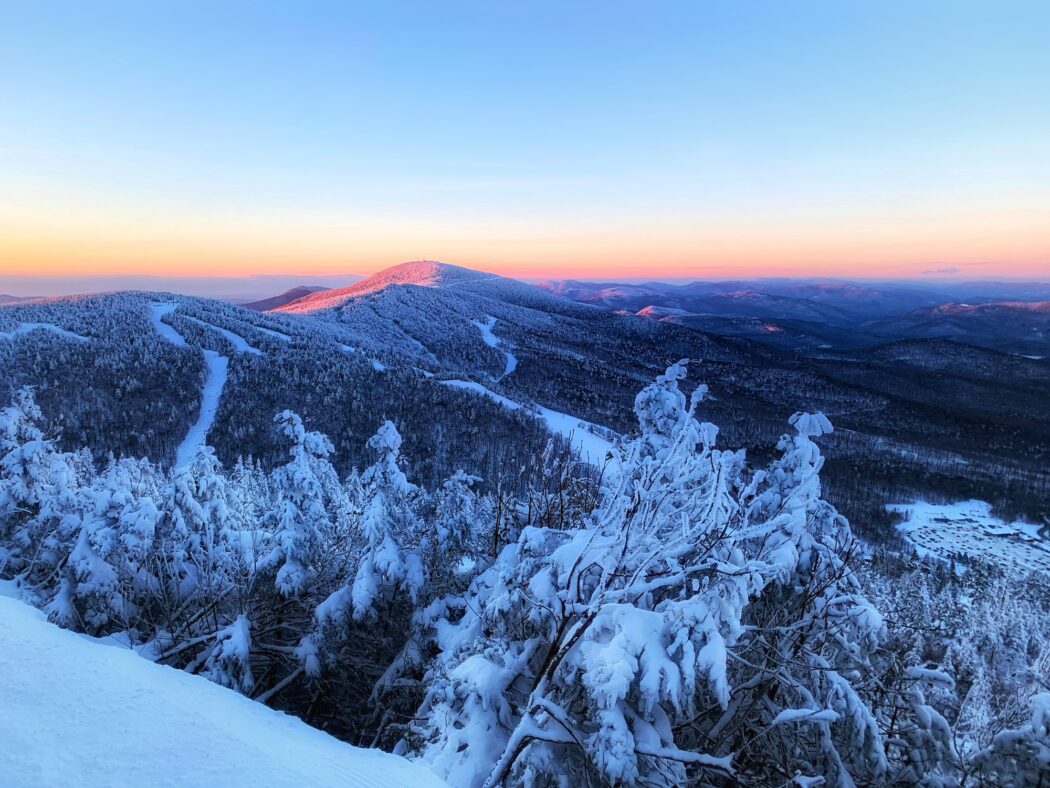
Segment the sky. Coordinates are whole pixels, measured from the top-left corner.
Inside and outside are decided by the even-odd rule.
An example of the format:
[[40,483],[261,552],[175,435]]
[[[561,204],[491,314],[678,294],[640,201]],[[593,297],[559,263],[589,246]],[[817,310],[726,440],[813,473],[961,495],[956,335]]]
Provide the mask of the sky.
[[514,276],[625,279],[820,276],[872,278],[1050,278],[1050,3],[949,0],[690,2],[329,2],[0,3],[0,291],[27,276],[317,277],[365,274],[410,259],[437,259]]

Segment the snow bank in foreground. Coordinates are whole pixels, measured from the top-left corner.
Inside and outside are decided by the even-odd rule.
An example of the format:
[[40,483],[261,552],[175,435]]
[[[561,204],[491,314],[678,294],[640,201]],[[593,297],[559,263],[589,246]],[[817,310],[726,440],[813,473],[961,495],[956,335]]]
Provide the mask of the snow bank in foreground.
[[0,596],[0,774],[6,788],[77,786],[250,786],[257,788],[284,786],[331,786],[363,788],[438,788],[444,784],[423,766],[383,752],[352,747],[295,719],[198,677],[148,661],[128,650],[69,632],[48,623],[40,612],[14,599]]

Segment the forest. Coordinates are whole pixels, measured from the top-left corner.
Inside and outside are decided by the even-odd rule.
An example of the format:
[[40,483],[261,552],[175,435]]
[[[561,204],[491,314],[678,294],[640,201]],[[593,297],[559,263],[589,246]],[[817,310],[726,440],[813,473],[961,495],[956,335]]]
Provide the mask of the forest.
[[62,627],[113,639],[152,661],[205,677],[360,746],[380,748],[426,762],[452,786],[541,785],[1038,785],[1050,771],[1050,594],[1044,575],[1010,576],[990,565],[921,558],[904,547],[863,543],[822,491],[823,444],[837,433],[822,412],[792,414],[767,458],[719,445],[719,428],[704,419],[711,402],[707,386],[686,386],[689,361],[682,359],[644,386],[633,401],[635,424],[599,467],[579,460],[554,439],[488,480],[459,469],[436,481],[413,478],[397,419],[377,419],[355,467],[338,471],[332,459],[341,436],[310,429],[292,409],[272,413],[273,438],[284,455],[268,465],[246,455],[224,465],[213,447],[203,445],[189,465],[177,469],[131,453],[103,457],[60,440],[31,386],[18,389],[0,415],[0,575]]

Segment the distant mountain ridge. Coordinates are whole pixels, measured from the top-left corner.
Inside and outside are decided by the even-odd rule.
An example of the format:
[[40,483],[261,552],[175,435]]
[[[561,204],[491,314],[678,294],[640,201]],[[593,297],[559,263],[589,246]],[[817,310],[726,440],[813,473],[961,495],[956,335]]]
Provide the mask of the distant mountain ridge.
[[257,311],[266,311],[273,310],[311,294],[328,290],[331,288],[320,286],[299,286],[288,290],[278,295],[252,302],[240,304],[245,308]]

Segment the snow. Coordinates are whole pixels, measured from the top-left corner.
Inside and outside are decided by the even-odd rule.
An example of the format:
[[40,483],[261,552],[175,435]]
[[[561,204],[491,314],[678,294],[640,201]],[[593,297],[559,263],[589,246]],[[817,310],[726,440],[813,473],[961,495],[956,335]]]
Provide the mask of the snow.
[[522,408],[522,405],[506,397],[493,392],[480,384],[472,381],[456,380],[445,380],[440,382],[444,385],[464,390],[470,391],[476,394],[490,398],[509,410],[517,410]]
[[[207,434],[214,421],[222,391],[228,376],[228,359],[214,351],[204,350],[207,374],[203,388],[200,409],[197,421],[190,429],[177,449],[174,469],[178,470],[189,466],[200,447],[204,445]],[[150,318],[156,330],[168,341],[180,347],[187,347],[185,339],[171,326],[162,320],[164,316],[172,313],[177,306],[174,302],[150,304]],[[203,323],[195,318],[186,317],[194,322]]]
[[22,322],[13,330],[9,332],[4,332],[0,331],[0,339],[14,340],[19,335],[26,334],[38,330],[45,330],[50,331],[68,339],[81,342],[87,342],[92,341],[91,338],[69,331],[51,323],[33,322]]
[[434,288],[475,283],[495,278],[503,279],[487,273],[435,261],[411,261],[385,269],[347,287],[313,293],[276,309],[283,312],[307,312],[340,307],[353,298],[382,290],[393,285],[408,285]]
[[163,338],[179,347],[186,347],[187,344],[182,336],[171,326],[162,320],[163,317],[172,313],[175,311],[177,304],[173,302],[163,303],[157,303],[155,302],[150,304],[149,312],[151,321],[155,329]]
[[564,413],[540,406],[538,410],[550,430],[567,438],[575,451],[582,459],[601,467],[605,462],[607,454],[612,453],[614,458],[611,464],[616,464],[613,442],[596,434],[601,428],[591,423]]
[[834,722],[838,720],[839,714],[833,710],[829,709],[818,710],[814,709],[785,709],[777,714],[770,725],[776,725],[803,722]]
[[[549,431],[564,436],[581,459],[598,466],[604,465],[607,454],[613,453],[613,460],[609,463],[614,466],[618,464],[613,442],[599,435],[603,428],[576,417],[541,406],[537,406],[534,414],[545,422]],[[510,410],[517,410],[523,408],[521,404],[496,393],[476,382],[460,380],[439,381],[445,385],[469,391],[489,398]]]
[[263,788],[286,786],[385,788],[438,788],[444,784],[422,765],[379,751],[352,747],[304,723],[200,677],[153,663],[131,651],[49,625],[41,613],[14,599],[0,596],[0,773],[7,788],[95,786],[249,786]]
[[[496,323],[496,318],[491,316],[486,315],[486,319],[484,322],[477,320],[471,320],[472,325],[478,328],[486,345],[493,348],[497,348],[505,343],[493,333],[493,329]],[[506,358],[506,362],[505,369],[501,377],[505,377],[511,374],[516,369],[517,363],[516,357],[510,352],[504,349],[503,351]]]
[[235,348],[238,353],[249,353],[258,355],[262,355],[262,351],[248,343],[246,339],[238,334],[190,316],[184,316],[186,319],[216,331],[223,335]]
[[948,560],[954,553],[996,564],[1008,572],[1023,574],[1034,571],[1050,575],[1050,540],[1042,536],[1038,525],[1021,521],[1007,523],[992,514],[990,504],[979,499],[952,503],[932,503],[922,502],[889,504],[887,510],[901,514],[906,519],[897,526],[903,536],[911,542],[919,554]]
[[199,415],[197,421],[190,429],[177,449],[174,469],[178,470],[189,466],[197,452],[204,444],[208,433],[215,419],[220,398],[228,376],[228,359],[214,351],[204,350],[207,372],[207,376],[203,387]]

